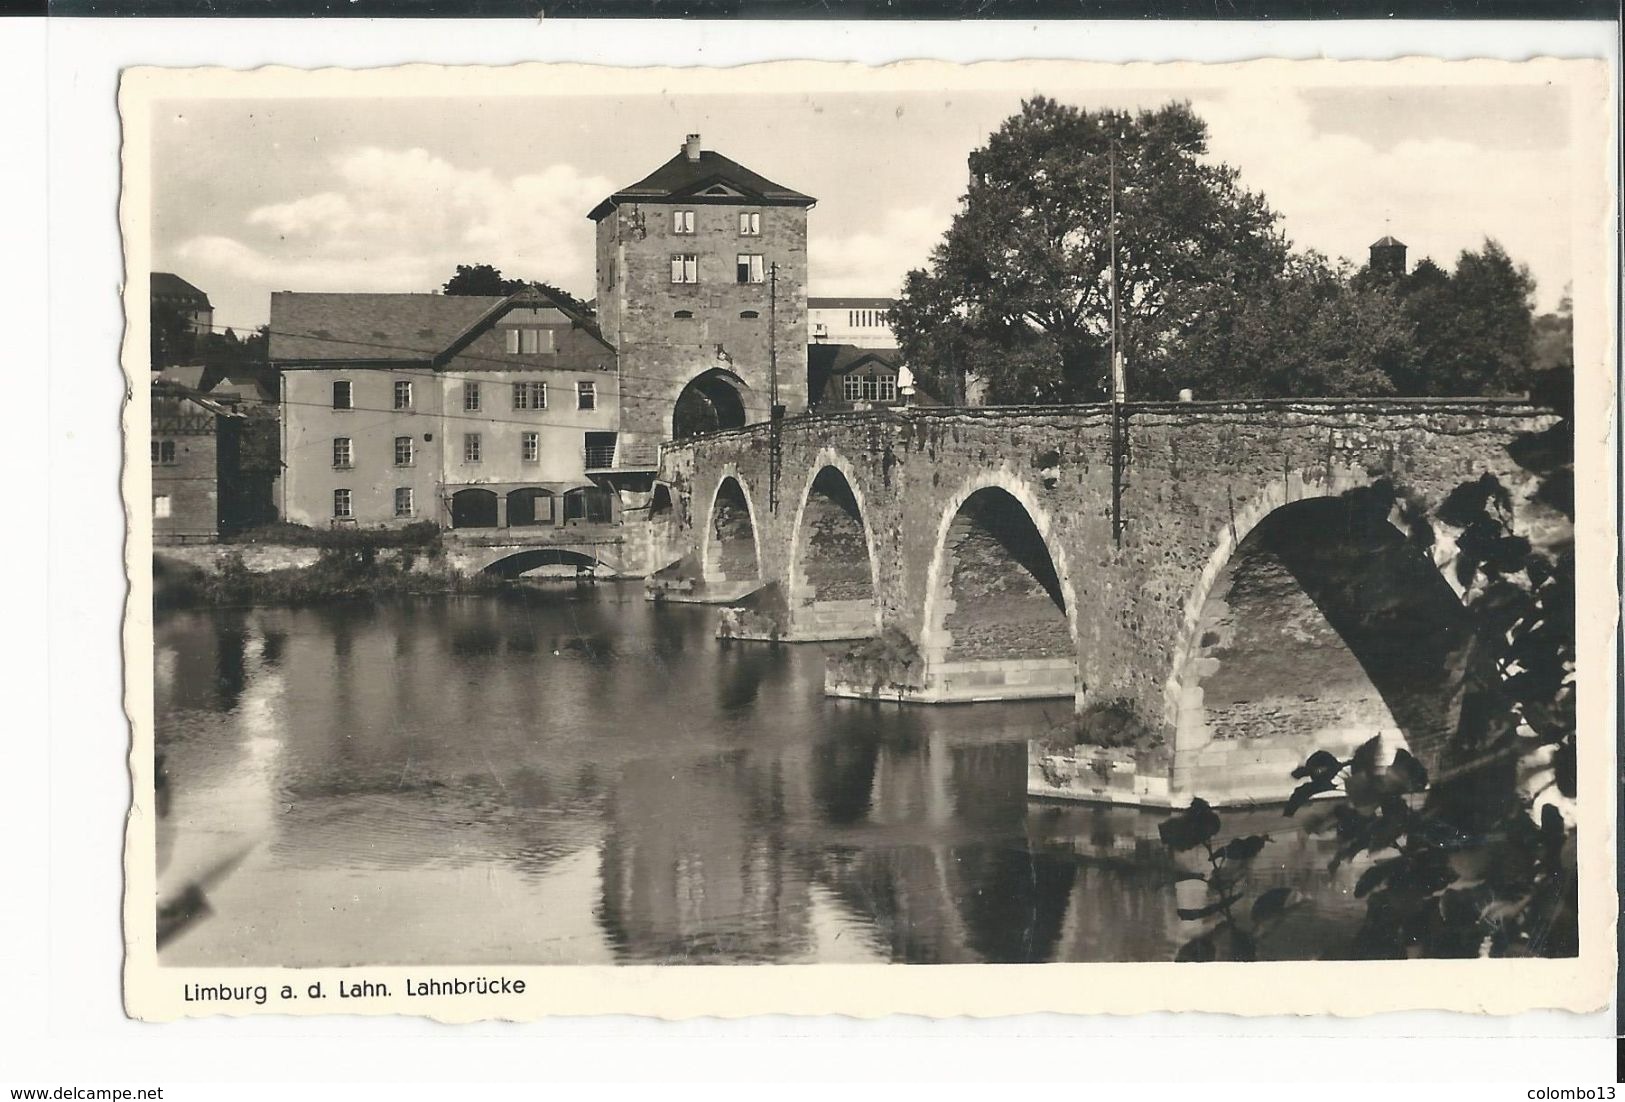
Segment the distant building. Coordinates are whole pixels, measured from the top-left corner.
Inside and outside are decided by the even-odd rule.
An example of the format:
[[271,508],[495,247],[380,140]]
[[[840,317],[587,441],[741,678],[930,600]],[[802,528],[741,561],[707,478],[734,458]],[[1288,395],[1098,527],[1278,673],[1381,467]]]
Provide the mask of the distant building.
[[183,319],[194,337],[213,332],[213,308],[206,293],[174,273],[155,272],[150,274],[150,297],[152,305],[170,310]]
[[1386,235],[1369,246],[1369,269],[1374,273],[1386,276],[1399,277],[1405,275],[1407,270],[1407,245],[1391,236]]
[[894,299],[867,297],[809,297],[807,304],[809,344],[850,345],[867,348],[896,348],[897,342],[890,324],[890,315],[895,303]]
[[921,405],[938,405],[942,403],[918,389],[912,373],[904,366],[896,348],[875,349],[848,345],[815,344],[808,347],[808,387],[813,408],[822,411],[853,410]]
[[597,315],[605,339],[617,349],[623,386],[620,429],[627,441],[650,448],[661,440],[767,420],[772,396],[792,414],[806,408],[807,214],[815,199],[776,183],[714,151],[701,149],[699,134],[689,134],[677,154],[645,178],[606,197],[588,215],[596,223]]
[[618,432],[621,404],[615,351],[590,317],[532,287],[505,297],[416,294],[272,294],[271,360],[281,370],[284,473],[282,496],[284,519],[309,526],[392,526],[427,520],[453,529],[609,523],[619,518],[613,476],[629,470],[653,471],[655,449],[631,446]]
[[152,475],[152,522],[155,542],[206,540],[275,520],[274,490],[280,467],[276,420],[254,408],[241,408],[161,376],[152,381],[150,455]]

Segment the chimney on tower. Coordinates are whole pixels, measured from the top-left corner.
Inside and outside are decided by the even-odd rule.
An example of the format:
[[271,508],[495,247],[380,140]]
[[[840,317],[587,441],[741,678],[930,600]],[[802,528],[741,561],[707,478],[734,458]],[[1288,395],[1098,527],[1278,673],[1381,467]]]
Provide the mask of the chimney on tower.
[[701,152],[700,143],[700,135],[696,133],[691,133],[686,136],[683,151],[688,161],[693,162],[699,161]]

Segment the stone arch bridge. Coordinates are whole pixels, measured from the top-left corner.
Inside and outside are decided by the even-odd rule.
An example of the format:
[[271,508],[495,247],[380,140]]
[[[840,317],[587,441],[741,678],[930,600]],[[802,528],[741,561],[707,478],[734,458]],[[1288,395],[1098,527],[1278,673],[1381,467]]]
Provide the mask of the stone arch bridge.
[[[1291,769],[1317,747],[1346,751],[1377,733],[1435,765],[1473,682],[1474,651],[1452,565],[1453,532],[1434,512],[1456,486],[1491,475],[1512,492],[1517,527],[1541,543],[1571,538],[1567,518],[1542,503],[1526,456],[1560,430],[1556,414],[1526,404],[1491,400],[1333,400],[1126,405],[1116,434],[1111,406],[912,409],[802,416],[667,446],[648,513],[651,597],[724,604],[719,635],[781,642],[855,640],[829,657],[827,694],[922,703],[1070,697],[1088,753],[1033,751],[1032,790],[1157,806],[1200,794],[1219,803],[1284,798]],[[1421,519],[1438,535],[1425,550],[1410,534]]]

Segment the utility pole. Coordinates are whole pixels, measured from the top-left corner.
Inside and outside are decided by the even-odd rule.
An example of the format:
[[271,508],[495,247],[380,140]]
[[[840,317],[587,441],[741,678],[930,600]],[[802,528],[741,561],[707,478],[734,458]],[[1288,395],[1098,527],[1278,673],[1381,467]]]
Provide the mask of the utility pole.
[[776,514],[779,500],[779,484],[781,460],[781,433],[784,411],[779,401],[778,388],[776,304],[777,262],[772,262],[769,271],[770,307],[769,316],[769,386],[770,398],[769,511]]
[[1120,325],[1119,269],[1117,243],[1117,185],[1116,140],[1114,136],[1109,148],[1110,355],[1111,386],[1112,508],[1112,532],[1115,545],[1120,547],[1123,528],[1122,499],[1127,450],[1126,415],[1126,378],[1119,333]]

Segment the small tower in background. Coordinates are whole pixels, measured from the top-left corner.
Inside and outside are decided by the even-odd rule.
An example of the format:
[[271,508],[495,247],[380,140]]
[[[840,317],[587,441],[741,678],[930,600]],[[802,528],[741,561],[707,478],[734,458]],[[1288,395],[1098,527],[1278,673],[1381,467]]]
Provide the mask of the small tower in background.
[[1368,267],[1374,273],[1390,277],[1401,277],[1407,272],[1407,247],[1404,243],[1389,235],[1385,235],[1370,246]]

